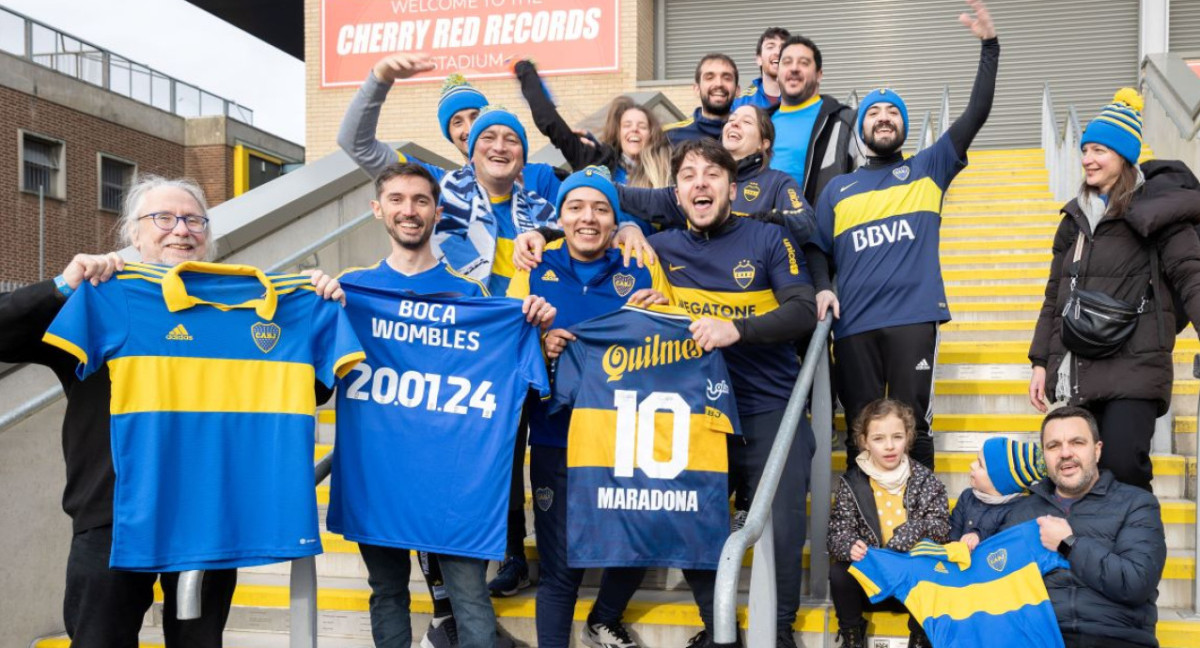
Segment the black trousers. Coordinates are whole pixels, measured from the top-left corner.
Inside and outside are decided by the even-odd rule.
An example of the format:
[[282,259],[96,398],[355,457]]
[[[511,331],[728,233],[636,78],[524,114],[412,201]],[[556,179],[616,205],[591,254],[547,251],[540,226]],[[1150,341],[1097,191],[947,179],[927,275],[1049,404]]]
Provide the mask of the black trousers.
[[1096,417],[1103,446],[1099,463],[1100,468],[1112,471],[1116,480],[1150,491],[1153,472],[1150,451],[1158,408],[1157,401],[1141,399],[1117,399],[1104,401],[1094,401],[1084,406]]
[[514,448],[512,474],[510,485],[510,497],[508,505],[506,544],[506,557],[520,556],[524,558],[524,541],[526,536],[525,501],[525,487],[524,470],[528,435],[529,415],[531,404],[536,396],[530,396],[522,409]]
[[[859,583],[849,572],[850,563],[832,560],[830,564],[830,595],[834,605],[839,627],[848,627],[861,625],[864,621],[863,613],[865,610],[899,612],[908,613],[902,604],[894,598],[887,599],[878,603],[871,603]],[[920,626],[910,615],[908,622],[910,633],[921,632]]]
[[[933,471],[934,465],[934,445],[931,429],[933,417],[932,401],[939,335],[937,323],[930,322],[874,330],[834,340],[834,375],[838,396],[845,411],[848,431],[864,407],[872,401],[886,396],[904,403],[913,408],[916,420],[916,439],[910,456]],[[847,466],[853,466],[857,451],[851,434],[847,433]]]
[[1100,636],[1084,635],[1069,633],[1064,633],[1063,636],[1065,648],[1137,648],[1139,644],[1132,644],[1128,642],[1112,638]]
[[224,629],[237,579],[237,571],[233,569],[205,571],[201,593],[201,618],[182,622],[176,619],[176,601],[177,573],[149,573],[113,570],[108,567],[112,541],[112,527],[106,525],[73,535],[67,563],[66,586],[63,612],[66,629],[74,648],[136,648],[144,616],[153,602],[153,584],[161,578],[164,595],[163,624],[166,645],[170,648],[221,648]]

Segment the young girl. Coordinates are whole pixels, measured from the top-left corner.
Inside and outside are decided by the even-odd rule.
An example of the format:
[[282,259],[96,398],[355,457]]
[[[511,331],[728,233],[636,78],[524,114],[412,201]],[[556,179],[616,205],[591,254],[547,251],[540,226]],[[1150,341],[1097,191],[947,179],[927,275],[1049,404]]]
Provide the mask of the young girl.
[[1037,443],[1023,443],[1000,437],[988,439],[982,446],[975,461],[971,464],[970,487],[960,495],[950,519],[950,540],[962,540],[972,551],[978,543],[999,531],[1007,512],[1021,496],[1027,494],[1029,486],[1045,477],[1045,467],[1040,448]]
[[[859,469],[847,468],[837,485],[827,544],[832,561],[830,572],[831,591],[843,648],[861,648],[865,646],[866,624],[862,610],[871,606],[862,588],[848,571],[851,563],[863,559],[869,547],[882,547],[907,553],[919,540],[928,539],[941,543],[947,542],[950,528],[947,496],[944,485],[925,466],[910,460],[908,453],[915,439],[915,418],[911,407],[891,399],[880,399],[869,403],[861,412],[851,429],[860,452],[853,460]],[[918,623],[910,618],[909,646],[915,648],[931,646]],[[898,610],[896,602],[890,601],[882,609]]]

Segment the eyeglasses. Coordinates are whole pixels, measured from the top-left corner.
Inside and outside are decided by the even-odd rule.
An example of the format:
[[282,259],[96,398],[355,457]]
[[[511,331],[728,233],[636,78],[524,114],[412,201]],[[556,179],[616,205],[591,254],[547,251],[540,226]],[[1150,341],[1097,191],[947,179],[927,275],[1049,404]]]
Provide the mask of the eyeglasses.
[[158,228],[167,231],[172,231],[180,220],[184,222],[187,229],[193,233],[203,233],[208,229],[209,218],[204,216],[189,214],[182,214],[178,215],[167,211],[161,211],[152,213],[139,217],[139,220],[150,218]]

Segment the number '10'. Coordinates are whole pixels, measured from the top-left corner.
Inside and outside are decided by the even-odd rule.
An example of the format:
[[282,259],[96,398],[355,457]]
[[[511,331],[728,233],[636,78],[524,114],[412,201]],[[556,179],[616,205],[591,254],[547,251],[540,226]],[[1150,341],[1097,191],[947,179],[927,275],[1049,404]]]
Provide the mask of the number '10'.
[[[614,405],[617,411],[614,473],[616,477],[633,477],[635,466],[640,469],[650,478],[673,479],[687,467],[689,452],[691,409],[679,393],[667,392],[652,392],[639,405],[636,390],[616,390],[614,394]],[[654,456],[656,434],[655,415],[659,411],[671,412],[670,460],[658,461]]]

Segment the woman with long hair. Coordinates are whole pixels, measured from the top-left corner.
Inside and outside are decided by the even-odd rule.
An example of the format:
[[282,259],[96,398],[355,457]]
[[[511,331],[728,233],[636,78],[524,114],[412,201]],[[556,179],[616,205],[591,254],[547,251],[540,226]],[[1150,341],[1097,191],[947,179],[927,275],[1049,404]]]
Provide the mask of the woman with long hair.
[[581,137],[563,119],[549,95],[532,61],[523,60],[515,62],[514,69],[523,95],[529,105],[537,128],[561,152],[574,172],[593,165],[605,166],[610,169],[614,182],[631,186],[653,188],[669,186],[670,177],[670,147],[658,120],[651,111],[625,96],[618,97],[611,105],[598,138]]
[[[1033,368],[1028,394],[1033,407],[1044,413],[1051,402],[1063,401],[1090,409],[1097,419],[1104,448],[1099,467],[1111,470],[1118,480],[1150,490],[1152,467],[1149,455],[1156,417],[1165,413],[1171,400],[1174,371],[1172,355],[1179,318],[1186,316],[1195,322],[1200,315],[1200,242],[1195,227],[1200,220],[1200,186],[1185,165],[1177,161],[1138,162],[1141,151],[1142,97],[1127,87],[1087,125],[1081,140],[1085,178],[1077,197],[1065,205],[1053,245],[1053,260],[1029,355]],[[1131,322],[1126,333],[1088,326],[1089,321],[1111,323],[1122,310]]]

